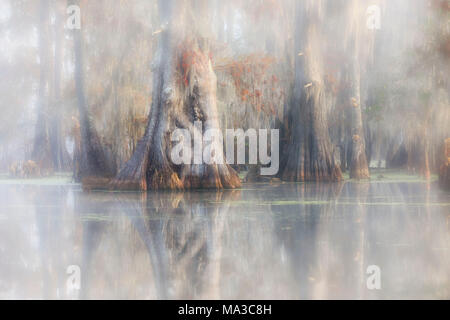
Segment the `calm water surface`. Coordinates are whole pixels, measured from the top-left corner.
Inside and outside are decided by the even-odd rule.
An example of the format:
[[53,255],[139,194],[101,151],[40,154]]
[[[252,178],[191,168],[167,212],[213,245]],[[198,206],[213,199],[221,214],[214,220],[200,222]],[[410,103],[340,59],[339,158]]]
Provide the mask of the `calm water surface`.
[[[320,184],[246,185],[242,190],[221,192],[202,191],[185,193],[162,192],[145,194],[132,193],[82,192],[77,185],[52,186],[0,184],[0,298],[74,299],[157,299],[323,299],[450,298],[450,194],[439,191],[435,185],[417,182],[399,183],[359,183],[347,182],[340,184]],[[366,269],[371,265],[378,265],[381,271],[381,290],[368,290]],[[77,284],[77,269],[80,278],[79,291]]]

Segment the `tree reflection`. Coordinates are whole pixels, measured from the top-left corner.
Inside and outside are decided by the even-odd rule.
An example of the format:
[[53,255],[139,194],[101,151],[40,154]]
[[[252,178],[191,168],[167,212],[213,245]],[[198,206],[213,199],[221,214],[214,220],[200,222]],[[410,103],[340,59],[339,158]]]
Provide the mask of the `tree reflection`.
[[[422,183],[349,182],[339,184],[306,184],[248,185],[242,190],[220,192],[204,191],[180,193],[158,192],[145,194],[137,193],[82,192],[74,188],[34,186],[0,187],[0,253],[0,297],[4,298],[115,299],[258,299],[289,298],[304,299],[409,298],[448,297],[450,253],[448,249],[449,237],[448,195]],[[381,268],[382,290],[368,290],[366,269],[372,264]],[[73,265],[81,267],[81,290],[69,290],[67,269]]]

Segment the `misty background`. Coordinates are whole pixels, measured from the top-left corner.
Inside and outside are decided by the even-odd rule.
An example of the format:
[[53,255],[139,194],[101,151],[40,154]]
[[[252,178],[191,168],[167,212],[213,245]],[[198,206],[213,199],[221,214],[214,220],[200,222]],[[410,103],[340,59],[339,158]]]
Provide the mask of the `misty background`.
[[[60,146],[58,165],[46,165],[47,173],[72,170],[79,132],[79,115],[75,80],[74,31],[68,28],[73,13],[66,10],[72,4],[80,6],[84,61],[85,92],[90,114],[103,146],[112,154],[117,169],[131,157],[138,141],[144,133],[152,99],[152,76],[155,69],[154,56],[165,25],[159,16],[158,1],[68,1],[59,0],[27,1],[3,0],[0,5],[0,89],[1,93],[0,142],[0,171],[7,174],[15,163],[40,159],[36,154],[43,148],[37,139],[38,126],[44,125],[47,138]],[[438,171],[444,140],[449,137],[449,58],[450,54],[449,1],[428,0],[360,1],[357,10],[348,5],[351,1],[324,1],[321,14],[322,67],[320,73],[326,90],[328,126],[336,157],[345,172],[347,164],[345,157],[348,147],[348,115],[341,98],[346,86],[344,67],[356,57],[349,56],[348,43],[354,29],[358,24],[357,53],[361,74],[361,106],[367,157],[371,167],[404,167],[415,173],[424,172],[423,155],[428,154],[430,171]],[[296,33],[296,4],[309,1],[276,0],[218,1],[193,1],[206,6],[204,20],[199,29],[211,44],[211,58],[217,78],[217,101],[221,128],[286,128],[289,107],[295,94],[295,64],[301,53],[297,50]],[[198,15],[195,20],[204,19]]]

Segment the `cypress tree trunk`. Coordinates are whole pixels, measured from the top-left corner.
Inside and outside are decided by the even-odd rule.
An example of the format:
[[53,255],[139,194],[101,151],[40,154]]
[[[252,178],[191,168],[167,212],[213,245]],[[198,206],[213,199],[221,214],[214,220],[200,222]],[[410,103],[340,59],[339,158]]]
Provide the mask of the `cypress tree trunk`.
[[53,168],[58,171],[67,170],[71,167],[70,161],[70,157],[66,149],[62,127],[62,121],[61,88],[62,45],[64,25],[63,24],[63,12],[60,3],[55,2],[53,5],[55,14],[54,35],[54,66],[53,73],[54,71],[53,80],[53,110],[51,119],[50,136],[50,140],[52,152]]
[[39,26],[39,46],[40,74],[37,111],[38,115],[35,129],[34,146],[33,144],[32,158],[38,165],[41,169],[52,169],[52,164],[51,149],[49,137],[48,110],[48,81],[49,59],[49,0],[40,0],[39,11],[40,11]]
[[439,184],[442,189],[446,190],[450,190],[450,138],[445,140],[444,149],[443,163],[440,169],[439,180]]
[[361,106],[361,80],[359,43],[360,33],[359,28],[360,12],[358,2],[360,0],[352,0],[350,4],[350,16],[352,20],[350,43],[349,49],[350,49],[349,73],[350,81],[350,96],[347,102],[350,107],[351,127],[351,147],[350,170],[350,178],[357,179],[366,179],[370,177],[366,155],[366,149],[365,136],[363,126]]
[[[171,1],[159,1],[159,8],[164,30],[160,35],[160,41],[155,63],[152,105],[146,131],[131,158],[123,167],[112,184],[112,188],[133,190],[201,188],[233,188],[241,186],[237,173],[228,165],[215,163],[211,164],[175,165],[170,161],[170,153],[172,148],[171,133],[177,128],[189,129],[191,136],[204,135],[194,125],[194,121],[201,121],[203,130],[220,129],[216,101],[216,77],[211,64],[208,40],[202,36],[198,21],[194,21],[193,16],[207,17],[205,4],[200,5],[195,1]],[[217,151],[223,152],[223,146],[214,141]]]
[[294,95],[287,126],[291,133],[286,152],[286,164],[282,172],[282,179],[289,181],[338,181],[342,179],[341,171],[334,157],[334,149],[329,137],[326,105],[323,82],[321,28],[323,9],[323,1],[317,0],[308,0],[297,3],[296,30],[297,37],[296,42],[296,54]]
[[74,32],[75,69],[75,76],[76,92],[78,103],[81,142],[80,169],[79,175],[81,178],[94,177],[110,177],[114,175],[114,170],[112,164],[108,161],[96,130],[93,123],[93,120],[89,112],[87,99],[86,98],[84,85],[84,68],[83,41],[82,30],[75,29]]

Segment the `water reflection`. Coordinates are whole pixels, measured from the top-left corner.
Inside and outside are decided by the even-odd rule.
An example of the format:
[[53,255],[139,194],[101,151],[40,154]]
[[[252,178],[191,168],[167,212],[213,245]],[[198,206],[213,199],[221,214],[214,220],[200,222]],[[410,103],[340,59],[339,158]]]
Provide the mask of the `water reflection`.
[[[341,184],[312,184],[250,185],[239,191],[173,193],[165,192],[145,194],[127,193],[84,193],[75,186],[34,186],[0,185],[0,298],[102,299],[249,299],[282,298],[309,299],[342,298],[346,299],[415,298],[450,298],[450,256],[449,243],[450,195],[422,183],[347,183]],[[368,290],[366,269],[370,264],[381,267],[382,290]],[[68,266],[79,266],[81,271],[80,291],[69,282]]]

